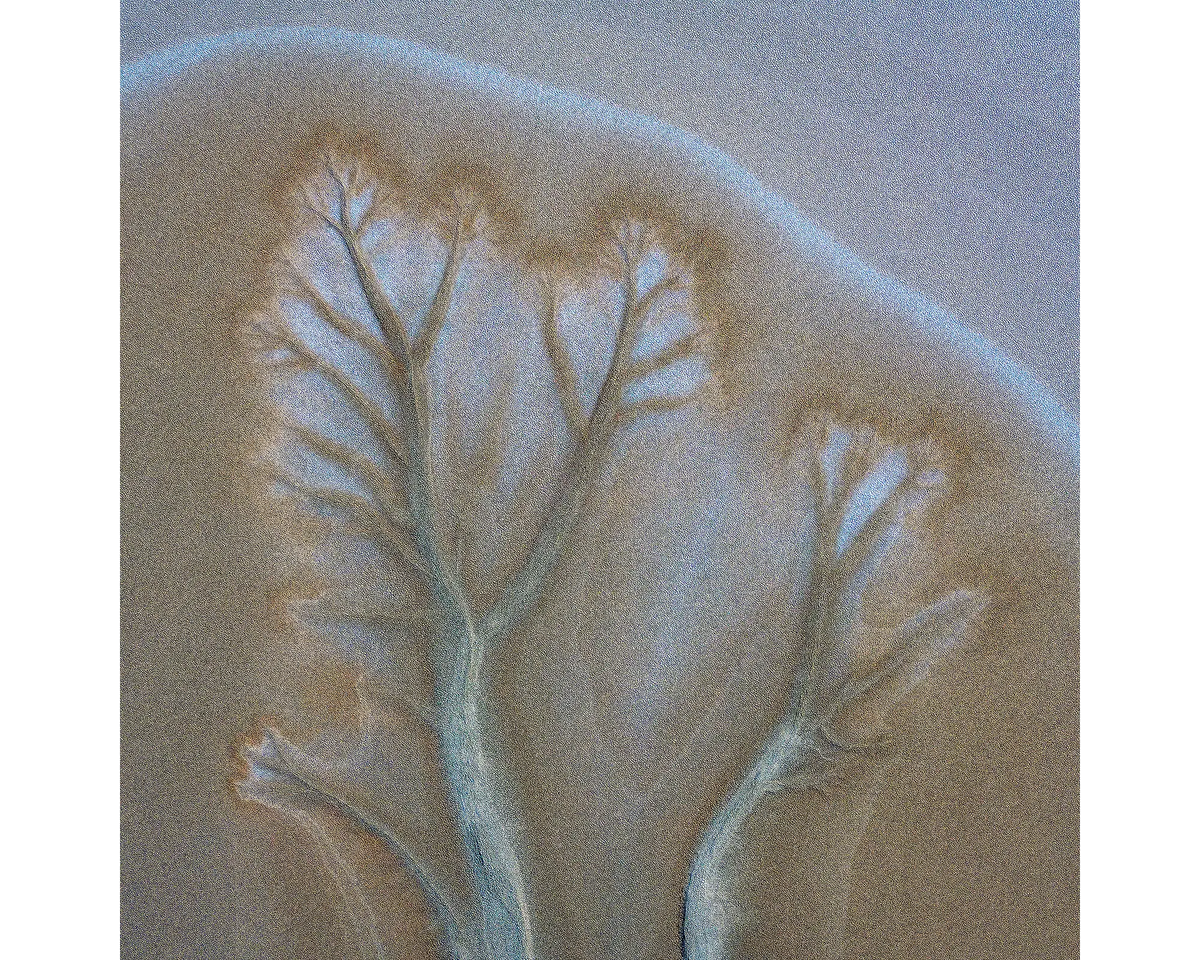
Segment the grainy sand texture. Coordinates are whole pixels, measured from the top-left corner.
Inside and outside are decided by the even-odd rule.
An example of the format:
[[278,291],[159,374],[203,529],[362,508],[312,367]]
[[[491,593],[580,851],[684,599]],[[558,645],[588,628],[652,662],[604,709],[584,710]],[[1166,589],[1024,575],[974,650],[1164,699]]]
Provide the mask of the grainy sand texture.
[[1078,445],[1075,425],[1051,392],[943,310],[870,268],[715,148],[678,129],[390,39],[302,28],[217,38],[148,57],[123,72],[123,940],[127,957],[404,958],[1070,957],[1078,953]]

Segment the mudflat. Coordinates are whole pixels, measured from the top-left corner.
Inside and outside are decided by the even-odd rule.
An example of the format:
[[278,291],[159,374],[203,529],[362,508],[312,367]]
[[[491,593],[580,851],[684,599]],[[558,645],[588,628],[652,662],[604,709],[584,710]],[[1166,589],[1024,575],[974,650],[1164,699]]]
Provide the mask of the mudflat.
[[125,952],[132,957],[455,957],[1070,956],[1077,951],[1078,464],[1076,427],[1034,381],[932,304],[873,272],[712,149],[679,131],[380,38],[297,30],[218,39],[131,65],[123,77],[123,855]]

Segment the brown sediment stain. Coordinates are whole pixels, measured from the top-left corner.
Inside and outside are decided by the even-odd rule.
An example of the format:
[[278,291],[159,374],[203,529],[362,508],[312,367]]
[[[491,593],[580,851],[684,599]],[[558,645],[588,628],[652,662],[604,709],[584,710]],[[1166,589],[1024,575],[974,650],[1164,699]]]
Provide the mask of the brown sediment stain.
[[870,629],[882,637],[915,611],[935,601],[946,589],[971,588],[989,599],[968,632],[964,647],[991,636],[1007,610],[1020,605],[1043,587],[1036,572],[1043,564],[1035,563],[1020,576],[1014,576],[1013,555],[1028,555],[1029,545],[1009,541],[1005,549],[995,550],[995,528],[989,528],[988,547],[979,541],[983,517],[999,503],[990,473],[1002,466],[982,443],[972,447],[959,440],[944,414],[931,407],[914,411],[897,412],[888,408],[859,403],[839,405],[818,404],[796,410],[787,429],[780,431],[772,448],[776,458],[773,468],[785,475],[793,470],[795,454],[813,439],[807,435],[815,428],[872,433],[881,450],[927,451],[927,466],[942,473],[938,489],[908,532],[917,538],[908,545],[908,558],[900,561],[890,577],[881,577],[867,589]]
[[[347,168],[358,170],[389,194],[389,206],[436,230],[464,187],[478,199],[484,215],[484,235],[497,255],[510,258],[519,269],[567,285],[583,287],[600,277],[616,278],[613,251],[616,224],[633,223],[646,233],[648,244],[662,249],[676,270],[685,273],[698,349],[714,379],[697,399],[718,406],[731,401],[720,388],[722,365],[719,361],[720,326],[727,313],[719,272],[727,262],[730,239],[715,227],[688,213],[666,191],[626,188],[588,206],[588,215],[576,223],[576,230],[538,231],[528,213],[506,193],[502,177],[486,164],[448,154],[427,163],[417,175],[411,162],[385,155],[376,141],[363,137],[350,138],[331,129],[317,132],[308,143],[295,147],[268,188],[264,186],[261,202],[275,211],[259,254],[252,258],[250,271],[257,279],[252,292],[236,310],[232,340],[238,345],[232,356],[237,380],[257,413],[248,422],[271,426],[275,404],[268,391],[273,380],[257,368],[262,355],[250,327],[257,318],[272,312],[284,294],[287,253],[311,226],[312,211],[306,208],[305,189],[326,173],[335,177]],[[276,498],[269,495],[270,445],[278,434],[273,427],[246,434],[236,477],[249,511],[264,523],[279,515]]]
[[245,728],[241,734],[227,745],[226,751],[229,758],[229,772],[225,782],[228,794],[235,805],[244,810],[253,810],[260,813],[265,809],[257,800],[247,799],[242,796],[239,786],[250,776],[251,768],[248,751],[261,743],[269,729],[280,729],[282,721],[275,715],[261,715]]
[[[448,154],[427,163],[424,173],[415,178],[410,169],[390,156],[383,158],[377,143],[324,131],[307,146],[296,149],[293,159],[284,165],[282,179],[308,184],[322,168],[335,175],[348,167],[360,168],[401,201],[397,205],[426,222],[436,222],[464,186],[478,196],[486,211],[490,241],[522,258],[525,268],[550,275],[563,282],[581,282],[600,273],[612,273],[613,223],[632,220],[646,229],[652,241],[686,266],[696,310],[702,354],[719,380],[724,371],[721,345],[735,335],[728,318],[729,293],[723,282],[731,266],[729,237],[694,215],[685,214],[675,198],[662,191],[628,188],[612,194],[608,200],[591,204],[583,229],[550,236],[529,228],[531,221],[519,204],[508,200],[498,173],[477,159],[466,161]],[[890,397],[865,400],[860,395],[839,403],[837,395],[824,397],[821,406],[843,424],[871,423],[890,433],[897,444],[911,443],[922,436],[957,437],[960,428],[931,404],[922,410]],[[272,195],[280,210],[280,222],[291,222],[291,243],[302,228],[303,211],[297,200],[302,188],[295,185]],[[950,496],[963,497],[980,472],[953,468],[946,473],[953,486]],[[975,436],[955,446],[957,467],[968,454],[978,461],[982,454]]]
[[[240,806],[250,805],[259,806],[259,801],[243,799],[238,787],[250,777],[250,762],[246,752],[262,743],[268,730],[275,730],[293,743],[306,743],[326,729],[357,730],[361,720],[360,704],[357,685],[363,673],[358,666],[346,661],[326,658],[320,662],[307,659],[292,690],[295,696],[287,717],[280,714],[264,714],[256,717],[243,734],[229,744],[227,753],[231,759],[230,772],[225,784]],[[304,649],[311,653],[315,646],[306,643]]]
[[1046,594],[1046,575],[1062,569],[1069,559],[1049,541],[1013,521],[1021,512],[1009,499],[1005,478],[1011,467],[1007,450],[988,434],[975,430],[933,405],[906,405],[889,398],[873,403],[858,399],[839,403],[832,391],[817,402],[798,408],[790,420],[790,428],[779,432],[770,446],[784,471],[802,425],[822,416],[841,429],[872,429],[890,446],[909,448],[934,441],[939,449],[944,475],[941,494],[933,499],[919,521],[919,529],[929,543],[923,559],[930,582],[978,589],[991,599],[971,634],[977,638],[992,636],[1012,611],[1040,606]]
[[980,481],[976,467],[981,456],[978,446],[964,444],[943,413],[932,407],[901,410],[887,403],[872,404],[859,399],[840,403],[833,397],[824,397],[819,401],[793,408],[787,425],[777,433],[772,448],[780,461],[785,462],[801,442],[804,429],[815,421],[825,420],[832,426],[849,432],[869,430],[876,434],[880,442],[891,447],[914,449],[931,444],[936,445],[939,464],[945,474],[943,498],[955,499],[975,494]]
[[729,262],[733,239],[718,221],[682,203],[678,191],[638,181],[597,196],[577,196],[571,218],[547,226],[508,187],[515,175],[479,157],[477,147],[441,143],[437,155],[424,161],[381,146],[381,139],[331,126],[318,128],[281,158],[271,182],[258,185],[260,206],[275,212],[249,265],[261,282],[238,308],[241,317],[262,309],[270,300],[279,253],[294,243],[304,215],[302,197],[305,186],[325,168],[356,164],[388,191],[396,208],[424,224],[435,225],[454,204],[456,192],[465,189],[476,197],[486,216],[486,237],[499,253],[527,271],[562,276],[584,284],[609,269],[613,225],[626,220],[643,226],[669,257],[688,271],[702,324],[724,326],[733,313],[718,275]]

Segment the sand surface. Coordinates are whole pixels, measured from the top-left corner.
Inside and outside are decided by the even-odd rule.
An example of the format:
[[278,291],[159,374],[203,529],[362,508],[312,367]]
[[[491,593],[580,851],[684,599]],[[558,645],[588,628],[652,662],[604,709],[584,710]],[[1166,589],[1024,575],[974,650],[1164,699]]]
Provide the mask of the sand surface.
[[443,2],[260,0],[208,3],[123,0],[122,61],[209,35],[272,26],[327,26],[412,40],[471,61],[614,104],[696,133],[755,174],[766,186],[884,272],[897,277],[990,339],[1052,389],[1068,410],[1078,416],[1078,5],[1072,2],[1000,4],[963,0],[935,4],[850,2],[779,3],[775,0],[642,4],[603,2]]
[[[793,447],[819,409],[846,426],[870,427],[872,458],[925,458],[932,438],[946,486],[869,602],[859,659],[922,605],[961,588],[988,599],[965,644],[897,712],[891,768],[873,792],[785,794],[765,806],[739,844],[736,899],[746,916],[739,956],[1072,957],[1077,948],[1077,434],[1068,416],[1039,385],[933,305],[871,270],[718,152],[679,131],[509,81],[404,45],[303,34],[220,45],[135,68],[125,76],[123,193],[124,939],[129,957],[429,956],[433,941],[421,895],[369,831],[338,833],[334,846],[361,886],[353,895],[311,826],[248,791],[269,726],[327,758],[313,769],[332,774],[369,719],[397,731],[401,703],[438,681],[438,658],[407,628],[402,674],[383,672],[386,715],[362,711],[363,666],[321,631],[297,632],[283,605],[307,594],[314,568],[378,564],[335,530],[332,539],[282,508],[251,464],[278,444],[280,418],[326,409],[307,380],[265,393],[245,350],[254,318],[296,318],[276,287],[283,265],[349,296],[326,229],[295,197],[334,216],[338,188],[320,178],[347,159],[402,197],[384,234],[410,238],[379,268],[395,304],[433,296],[446,217],[469,184],[487,219],[431,367],[438,413],[436,490],[459,506],[438,536],[483,608],[553,503],[573,441],[559,378],[536,331],[548,275],[566,284],[561,324],[586,394],[602,365],[619,270],[608,228],[616,217],[650,229],[625,296],[639,296],[678,264],[671,314],[698,328],[704,399],[623,433],[601,460],[582,521],[548,576],[543,596],[488,664],[483,731],[526,880],[538,957],[678,957],[681,896],[698,838],[787,705],[796,652],[795,616],[813,549]],[[419,768],[440,750],[419,733],[380,741]],[[447,835],[445,797],[420,797],[430,844]],[[391,767],[374,759],[349,777],[370,798],[369,777]],[[498,409],[487,394],[509,369],[513,385]],[[371,603],[409,596],[387,576]]]

